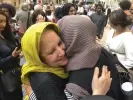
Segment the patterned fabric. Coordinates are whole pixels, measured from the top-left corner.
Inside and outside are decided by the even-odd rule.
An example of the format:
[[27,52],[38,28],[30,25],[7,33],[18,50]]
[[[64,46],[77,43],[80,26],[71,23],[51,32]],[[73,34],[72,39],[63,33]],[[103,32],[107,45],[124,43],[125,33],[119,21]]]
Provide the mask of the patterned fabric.
[[36,96],[33,91],[32,93],[29,97],[29,100],[37,100]]
[[[74,99],[71,93],[66,90],[64,90],[64,92],[66,95],[68,100],[74,100]],[[33,91],[32,93],[29,97],[29,100],[37,100],[36,96]]]
[[69,91],[65,89],[64,91],[66,96],[68,100],[74,100],[73,96],[72,95]]
[[101,46],[97,43],[96,42],[96,27],[90,19],[89,17],[81,15],[72,15],[70,16],[66,16],[62,18],[58,24],[61,31],[61,35],[60,33],[61,38],[64,42],[66,46],[66,52],[68,59],[69,57],[69,62],[67,66],[66,67],[67,71],[80,70],[78,69],[86,68],[90,68],[94,67],[99,58],[101,51]]
[[[93,22],[92,22],[88,16],[74,15],[70,15],[72,16],[66,16],[61,19],[59,23],[58,21],[59,27],[61,31],[60,35],[62,40],[63,40],[66,46],[66,52],[67,56],[69,59],[69,61],[66,67],[67,71],[71,71],[78,70],[85,68],[93,68],[96,64],[100,56],[101,52],[101,47],[96,41],[96,27]],[[73,94],[78,97],[85,95],[89,95],[89,94],[86,90],[79,86],[75,84],[76,85],[69,83],[66,85],[66,89],[70,91]]]

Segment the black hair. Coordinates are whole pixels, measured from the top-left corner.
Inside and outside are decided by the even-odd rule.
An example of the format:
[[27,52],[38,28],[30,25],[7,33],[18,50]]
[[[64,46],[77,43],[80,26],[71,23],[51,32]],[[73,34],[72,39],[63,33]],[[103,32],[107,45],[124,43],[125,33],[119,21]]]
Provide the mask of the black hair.
[[129,25],[131,24],[131,20],[130,19],[124,12],[125,11],[119,10],[115,10],[112,12],[111,13],[109,16],[110,23],[117,26],[118,25],[119,25],[124,28]]
[[0,9],[4,8],[8,9],[9,13],[11,17],[14,17],[16,13],[16,8],[10,4],[8,3],[1,3],[0,5]]
[[43,12],[45,11],[39,10],[35,10],[32,15],[32,23],[35,24],[37,20],[36,19],[39,14],[43,16],[44,18],[45,16],[45,22],[49,21],[48,20],[48,19],[45,13]]
[[57,7],[55,10],[54,15],[57,20],[61,19],[63,15],[62,14],[62,8],[61,7]]
[[67,3],[63,5],[62,10],[62,16],[64,16],[69,15],[69,11],[71,7],[75,7],[74,8],[76,7],[71,3]]
[[129,10],[131,5],[131,2],[127,0],[124,0],[120,2],[119,5],[122,10]]
[[11,31],[11,28],[9,24],[9,21],[6,15],[3,11],[0,10],[0,15],[2,15],[6,17],[6,25],[4,29],[1,33],[5,39],[9,41],[14,44],[15,44],[15,39]]
[[69,15],[69,11],[71,7],[75,7],[74,8],[76,7],[71,3],[67,3],[65,4],[61,7],[57,7],[55,10],[54,15],[57,20],[58,20],[67,15]]
[[102,4],[96,4],[95,6],[97,10],[97,6],[98,8],[100,6],[103,10],[103,8]]

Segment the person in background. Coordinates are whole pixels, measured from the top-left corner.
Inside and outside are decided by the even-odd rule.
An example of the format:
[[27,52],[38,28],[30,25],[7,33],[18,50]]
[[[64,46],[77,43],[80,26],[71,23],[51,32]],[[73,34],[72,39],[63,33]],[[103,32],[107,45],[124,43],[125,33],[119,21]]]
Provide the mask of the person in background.
[[46,14],[48,19],[51,21],[52,21],[52,18],[51,13],[52,13],[50,8],[50,4],[49,6],[48,4],[45,10],[45,14]]
[[16,15],[16,19],[18,23],[20,20],[21,24],[21,25],[23,29],[23,33],[26,31],[31,24],[31,14],[29,10],[29,4],[27,3],[23,3],[21,7],[21,11],[19,11]]
[[122,65],[126,67],[125,68],[129,69],[133,68],[133,47],[131,46],[133,41],[133,35],[131,31],[129,30],[128,25],[132,24],[131,23],[130,19],[127,19],[127,15],[121,10],[116,10],[112,12],[109,17],[110,25],[113,29],[109,32],[106,42],[106,49],[117,56]]
[[34,6],[34,10],[43,10],[43,7],[40,5],[38,4]]
[[82,15],[84,15],[84,11],[83,2],[79,2],[78,7],[77,14]]
[[131,3],[131,2],[127,0],[124,0],[120,2],[119,5],[122,11],[123,9],[124,12],[131,21],[132,23],[130,26],[129,24],[129,29],[133,30],[132,26],[133,27],[133,16],[130,11]]
[[76,11],[75,6],[71,3],[67,3],[63,5],[62,10],[62,17],[66,16],[67,15],[76,15]]
[[132,2],[130,9],[130,13],[133,14],[133,4]]
[[[19,44],[17,44],[13,35],[11,31],[11,28],[10,27],[8,18],[4,12],[0,11],[0,70],[5,73],[5,72],[9,72],[8,71],[16,68],[20,68],[19,61],[19,59],[21,52],[20,50],[17,50],[17,45]],[[21,84],[13,91],[12,92],[6,91],[6,90],[3,85],[1,78],[0,79],[0,100],[22,100],[23,96],[22,98],[22,91]],[[15,71],[14,73],[16,74]],[[0,75],[1,77],[1,72]]]
[[15,16],[16,12],[16,10],[14,6],[10,4],[6,3],[1,3],[0,6],[0,10],[4,11],[7,16],[9,20],[9,24],[10,24],[11,18]]
[[71,3],[66,3],[61,7],[56,8],[55,12],[54,13],[55,22],[57,22],[63,17],[69,15],[76,15],[76,11],[75,6]]
[[34,24],[40,22],[48,22],[48,19],[45,13],[41,10],[35,10],[32,15],[32,23]]
[[7,15],[9,22],[12,33],[15,37],[15,38],[19,43],[19,37],[17,33],[18,33],[18,31],[20,28],[19,24],[17,22],[14,17],[15,17],[16,12],[16,8],[12,5],[7,3],[1,3],[0,6],[0,10],[5,11],[3,12]]
[[108,23],[108,18],[111,12],[111,8],[107,5],[107,8],[105,10],[106,20],[105,27]]
[[90,17],[92,21],[97,27],[97,35],[98,39],[101,39],[103,35],[105,25],[106,21],[106,18],[103,12],[102,11],[103,6],[101,4],[97,4],[96,7],[96,13],[93,13]]
[[62,13],[62,8],[61,7],[57,7],[55,10],[54,15],[54,19],[56,24],[58,21],[59,20],[62,18],[62,14],[61,11]]
[[92,6],[91,5],[87,14],[89,16],[91,16],[94,12],[95,14],[95,8]]

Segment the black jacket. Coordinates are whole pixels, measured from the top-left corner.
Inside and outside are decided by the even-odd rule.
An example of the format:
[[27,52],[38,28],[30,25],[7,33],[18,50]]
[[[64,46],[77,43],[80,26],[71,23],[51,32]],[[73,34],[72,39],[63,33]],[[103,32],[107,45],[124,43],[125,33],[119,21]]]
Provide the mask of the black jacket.
[[14,67],[19,67],[18,61],[19,63],[19,58],[14,58],[12,55],[12,53],[16,46],[12,43],[4,39],[3,40],[0,36],[0,70],[1,70],[5,72],[9,70],[16,68]]

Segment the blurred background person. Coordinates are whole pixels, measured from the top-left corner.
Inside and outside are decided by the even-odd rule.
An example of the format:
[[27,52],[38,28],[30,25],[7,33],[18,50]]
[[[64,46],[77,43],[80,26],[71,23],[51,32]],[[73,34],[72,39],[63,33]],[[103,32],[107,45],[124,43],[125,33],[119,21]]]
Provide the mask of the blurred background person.
[[110,25],[112,28],[112,30],[110,30],[109,34],[108,34],[106,42],[106,46],[107,50],[114,54],[116,54],[116,55],[123,66],[125,66],[125,68],[129,69],[133,68],[133,47],[131,46],[133,42],[133,35],[129,28],[127,27],[131,24],[131,20],[127,18],[127,15],[121,10],[116,10],[112,12],[109,17],[109,21]]
[[48,22],[48,19],[45,13],[41,10],[35,10],[32,15],[32,23],[34,24],[40,22]]
[[[21,51],[16,48],[18,44],[17,43],[15,40],[15,39],[11,31],[11,29],[9,23],[8,18],[5,14],[4,12],[0,11],[0,70],[1,70],[5,73],[16,68],[20,68],[19,61],[19,59]],[[7,91],[4,87],[3,84],[4,84],[0,78],[0,100],[22,100],[23,96],[22,98],[22,93],[21,84],[11,92]],[[20,76],[20,72],[19,70],[19,74],[17,74],[14,70],[14,75]]]
[[31,14],[29,10],[29,4],[27,3],[23,3],[21,7],[21,9],[16,15],[16,19],[18,23],[20,20],[21,24],[21,25],[23,29],[23,33],[26,31],[31,24]]
[[90,17],[92,21],[97,27],[97,35],[98,39],[101,39],[103,35],[105,25],[106,21],[106,19],[105,15],[102,11],[103,7],[101,4],[97,4],[96,7],[96,12],[91,15]]

